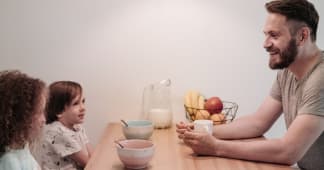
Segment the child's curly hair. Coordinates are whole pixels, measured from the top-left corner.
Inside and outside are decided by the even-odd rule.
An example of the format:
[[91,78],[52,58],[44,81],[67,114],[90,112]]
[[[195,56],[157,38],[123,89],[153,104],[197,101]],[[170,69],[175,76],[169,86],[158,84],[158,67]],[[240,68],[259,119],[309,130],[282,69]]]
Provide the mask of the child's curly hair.
[[5,70],[7,71],[0,71],[0,138],[0,156],[14,145],[16,147],[22,147],[28,142],[32,140],[31,137],[32,126],[34,119],[35,115],[39,109],[40,105],[41,97],[46,87],[45,83],[42,80],[29,77],[29,76],[16,70],[11,71]]

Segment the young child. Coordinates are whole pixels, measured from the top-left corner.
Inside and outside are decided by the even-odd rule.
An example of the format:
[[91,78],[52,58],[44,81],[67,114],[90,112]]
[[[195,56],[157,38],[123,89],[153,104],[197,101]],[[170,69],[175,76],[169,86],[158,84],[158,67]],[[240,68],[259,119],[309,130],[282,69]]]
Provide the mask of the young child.
[[18,71],[2,71],[0,74],[0,144],[0,170],[37,170],[41,169],[31,154],[29,149],[29,145],[38,134],[40,134],[42,126],[45,124],[45,118],[44,114],[46,101],[46,86],[44,82],[38,79],[32,78]]
[[82,87],[78,83],[70,81],[60,81],[52,83],[49,87],[49,100],[47,104],[47,119],[42,138],[40,142],[40,154],[36,157],[43,170],[52,169],[68,170],[83,169],[90,157],[92,152],[92,148],[86,135],[85,131],[81,125],[84,121],[85,113],[85,105],[84,107],[85,99],[82,93]]

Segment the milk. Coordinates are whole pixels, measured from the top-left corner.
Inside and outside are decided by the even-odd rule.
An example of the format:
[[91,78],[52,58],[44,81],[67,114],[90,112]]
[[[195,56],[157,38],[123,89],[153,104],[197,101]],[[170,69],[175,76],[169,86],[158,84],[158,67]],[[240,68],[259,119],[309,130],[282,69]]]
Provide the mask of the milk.
[[172,122],[172,115],[171,110],[167,109],[153,108],[155,109],[150,109],[148,115],[148,119],[153,122],[154,128],[167,128],[171,126]]

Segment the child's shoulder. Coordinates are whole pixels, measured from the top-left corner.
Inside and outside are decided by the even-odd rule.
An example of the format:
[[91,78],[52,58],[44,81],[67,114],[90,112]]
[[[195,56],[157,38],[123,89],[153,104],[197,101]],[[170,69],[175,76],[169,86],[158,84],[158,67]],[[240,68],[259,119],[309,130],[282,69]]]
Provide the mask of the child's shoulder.
[[63,135],[69,133],[69,131],[63,124],[58,121],[55,121],[49,124],[46,124],[44,128],[44,133],[46,136],[50,136]]
[[12,154],[13,153],[5,153],[5,154],[1,156],[0,161],[0,168],[1,170],[4,169],[16,170],[20,169],[20,165],[19,167],[20,162],[17,156]]
[[19,158],[18,154],[22,154],[20,152],[14,151],[7,151],[9,152],[5,152],[0,158],[0,162],[1,164],[5,162],[8,163],[15,163],[19,162],[18,156]]
[[54,121],[54,122],[47,124],[46,124],[44,129],[47,131],[51,130],[62,129],[63,126],[64,128],[64,125],[58,121]]
[[21,161],[24,161],[20,159],[22,158],[26,158],[26,156],[25,155],[29,153],[24,149],[20,149],[16,150],[10,150],[5,153],[0,158],[0,169],[5,169],[16,170],[21,169]]
[[75,125],[74,131],[64,126],[61,122],[57,121],[55,121],[51,123],[46,125],[45,126],[44,130],[45,134],[53,135],[54,134],[66,135],[69,134],[76,134],[82,132],[84,132],[84,129],[82,125],[81,124]]

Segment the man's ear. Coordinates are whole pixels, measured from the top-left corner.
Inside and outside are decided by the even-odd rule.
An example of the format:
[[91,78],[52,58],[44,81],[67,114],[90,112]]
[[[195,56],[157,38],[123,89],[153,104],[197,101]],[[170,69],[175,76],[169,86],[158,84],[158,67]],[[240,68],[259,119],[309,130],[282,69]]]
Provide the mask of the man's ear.
[[310,29],[307,27],[304,27],[300,28],[300,29],[297,34],[297,45],[303,45],[310,37]]

